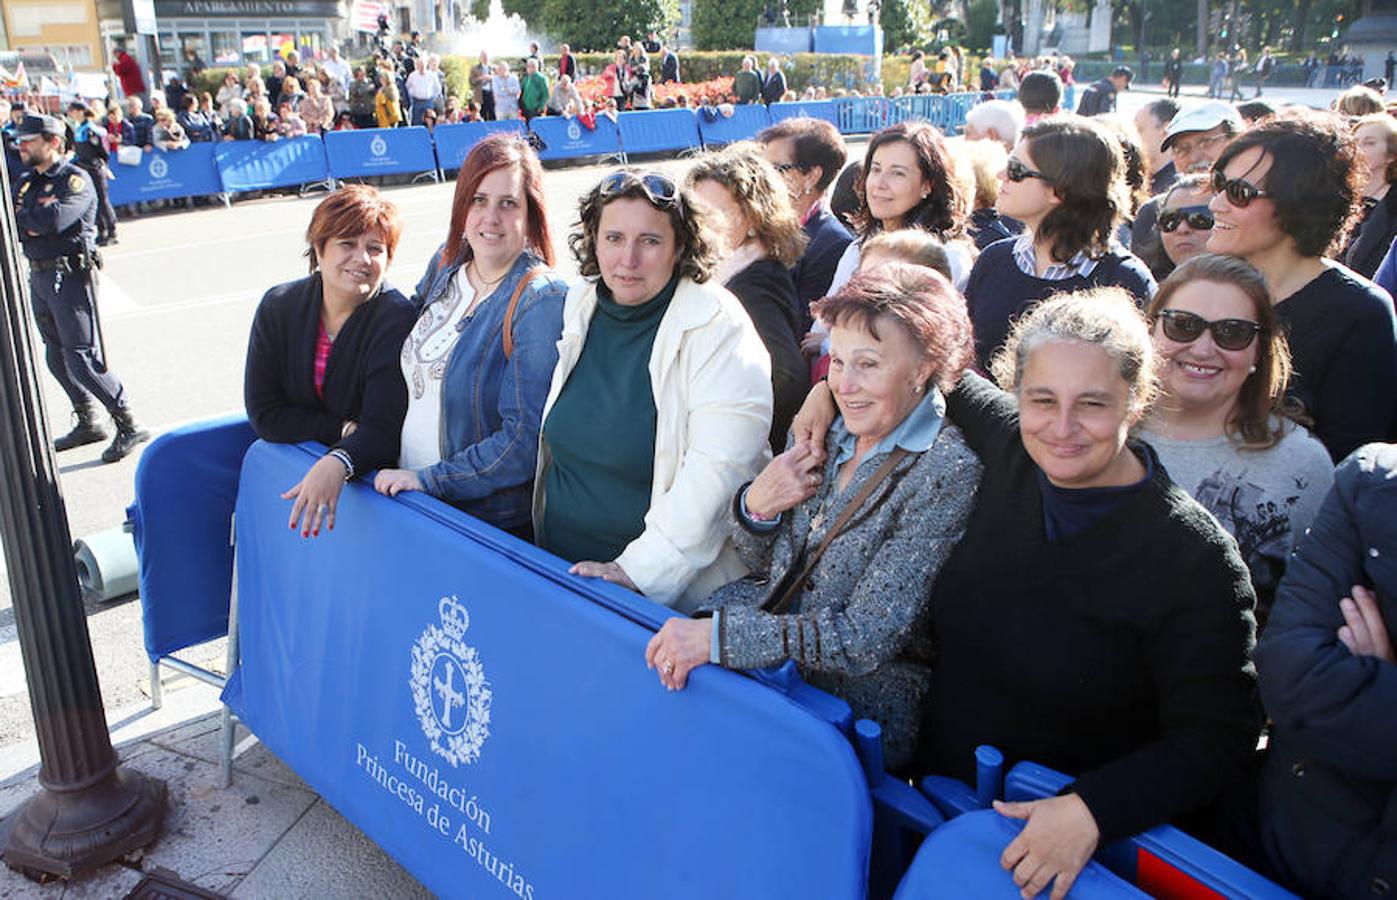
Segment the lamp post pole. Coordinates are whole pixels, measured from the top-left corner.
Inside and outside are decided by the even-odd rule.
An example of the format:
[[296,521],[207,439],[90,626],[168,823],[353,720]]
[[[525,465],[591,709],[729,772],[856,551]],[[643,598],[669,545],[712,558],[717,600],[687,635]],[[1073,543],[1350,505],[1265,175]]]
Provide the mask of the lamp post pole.
[[73,877],[151,843],[158,834],[166,803],[166,785],[119,764],[108,732],[74,560],[66,512],[47,429],[32,347],[29,297],[20,270],[20,253],[8,179],[0,164],[0,526],[25,674],[40,752],[39,792],[11,817],[3,851],[5,863],[32,876]]

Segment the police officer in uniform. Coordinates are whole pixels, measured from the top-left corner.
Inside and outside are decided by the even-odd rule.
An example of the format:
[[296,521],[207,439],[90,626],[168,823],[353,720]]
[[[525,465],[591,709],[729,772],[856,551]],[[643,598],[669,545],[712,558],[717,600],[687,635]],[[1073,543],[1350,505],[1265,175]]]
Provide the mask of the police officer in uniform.
[[123,459],[150,435],[138,426],[130,410],[122,383],[105,367],[96,304],[96,267],[101,263],[95,249],[97,195],[90,176],[65,153],[65,126],[58,119],[44,115],[27,115],[17,131],[21,159],[28,168],[15,187],[16,221],[29,266],[32,303],[46,351],[46,364],[72,402],[77,422],[70,432],[54,440],[55,449],[61,451],[106,440],[108,432],[99,421],[94,399],[107,409],[117,430],[101,457],[105,463]]

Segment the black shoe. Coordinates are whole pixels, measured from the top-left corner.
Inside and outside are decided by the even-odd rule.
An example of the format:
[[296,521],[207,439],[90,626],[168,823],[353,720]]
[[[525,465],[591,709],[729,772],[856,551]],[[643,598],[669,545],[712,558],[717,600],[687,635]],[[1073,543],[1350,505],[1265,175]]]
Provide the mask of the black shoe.
[[61,452],[103,441],[109,436],[108,431],[98,422],[94,408],[89,407],[74,411],[75,425],[69,432],[54,439],[53,444],[55,451]]
[[121,408],[111,414],[117,429],[111,443],[101,454],[102,461],[106,463],[114,463],[128,456],[139,444],[149,440],[150,433],[138,425],[128,408]]

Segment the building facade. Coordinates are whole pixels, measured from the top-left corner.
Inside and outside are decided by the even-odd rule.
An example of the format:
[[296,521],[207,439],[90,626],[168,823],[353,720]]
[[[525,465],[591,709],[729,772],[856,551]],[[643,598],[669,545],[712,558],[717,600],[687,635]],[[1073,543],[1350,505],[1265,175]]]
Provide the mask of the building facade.
[[105,56],[96,0],[3,0],[0,7],[8,49],[21,52],[39,52],[51,54],[61,67],[82,71],[101,71],[105,66]]

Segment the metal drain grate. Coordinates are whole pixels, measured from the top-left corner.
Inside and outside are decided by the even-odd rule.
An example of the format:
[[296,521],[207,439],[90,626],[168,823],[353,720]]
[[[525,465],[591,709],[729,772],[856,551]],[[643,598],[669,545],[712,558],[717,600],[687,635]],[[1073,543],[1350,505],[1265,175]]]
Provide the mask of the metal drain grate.
[[159,870],[145,876],[123,900],[227,900],[224,896],[183,880],[173,873],[165,870]]

